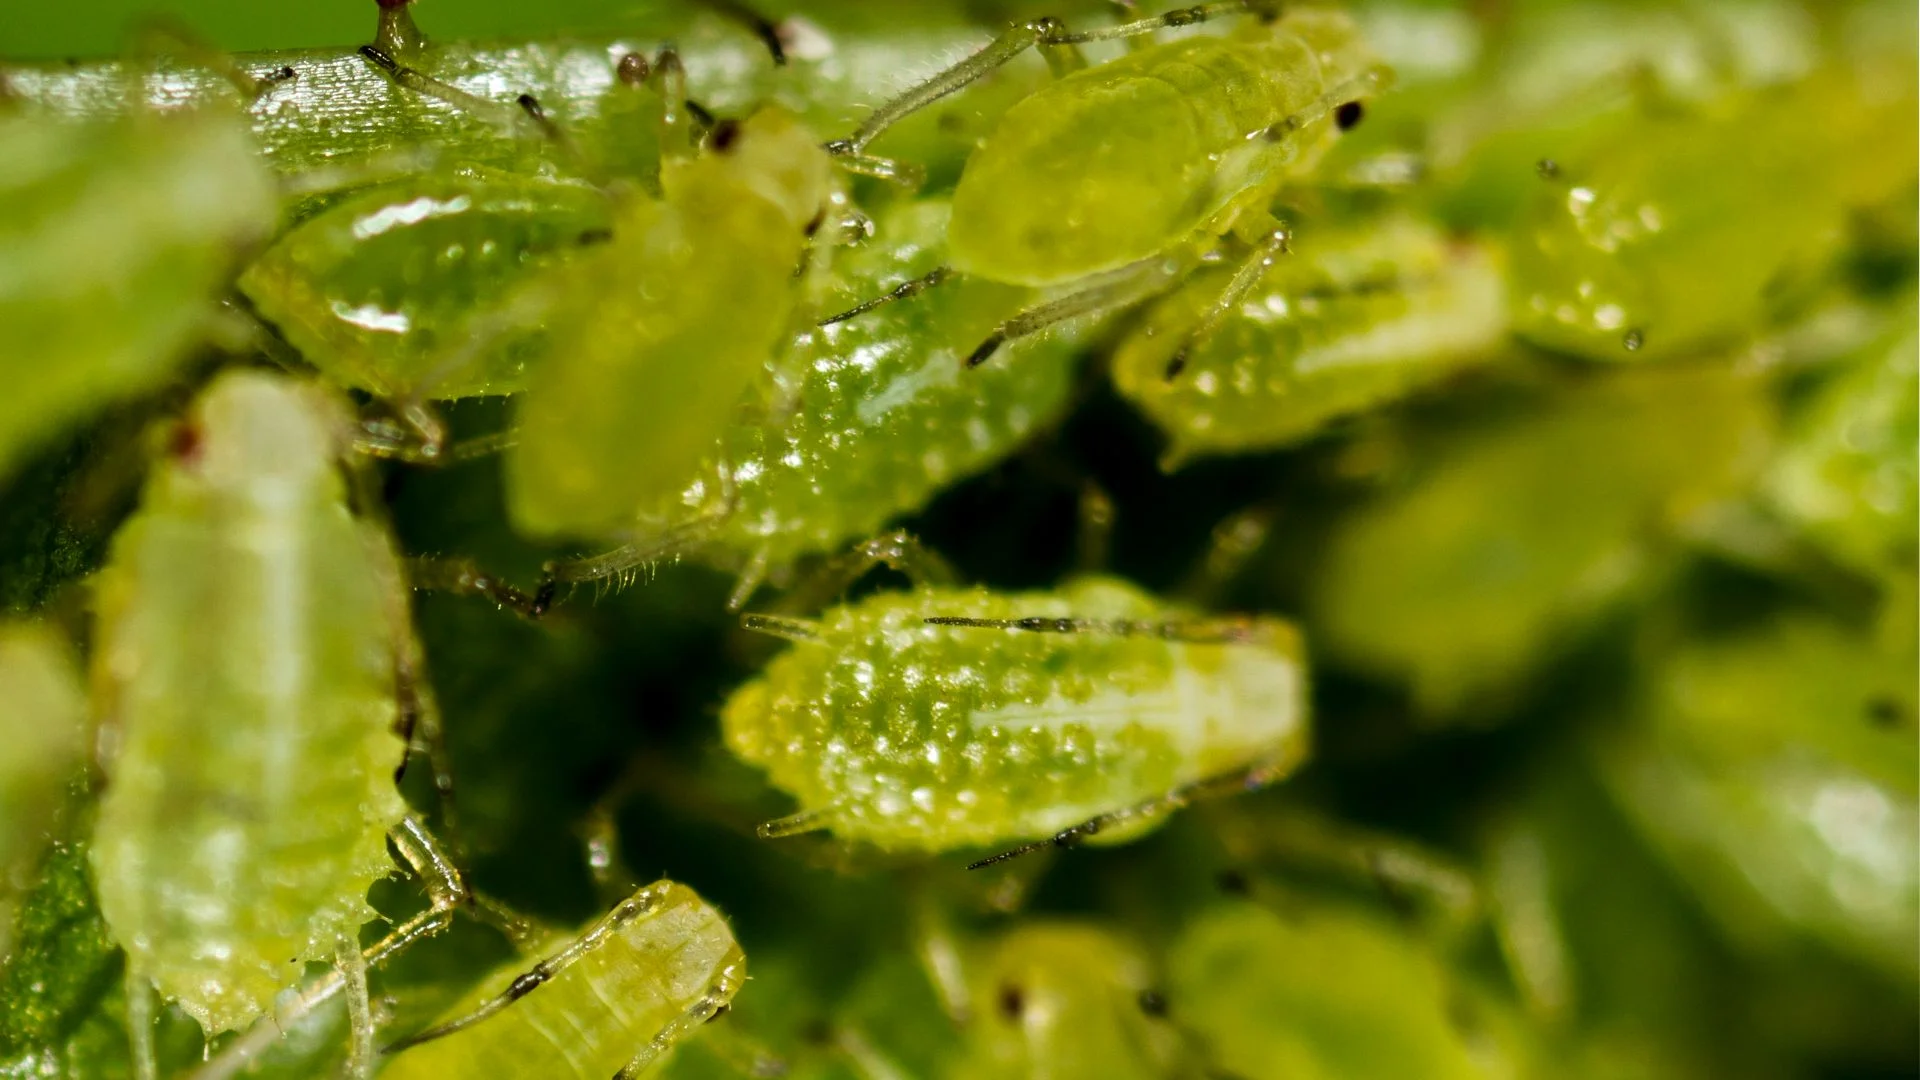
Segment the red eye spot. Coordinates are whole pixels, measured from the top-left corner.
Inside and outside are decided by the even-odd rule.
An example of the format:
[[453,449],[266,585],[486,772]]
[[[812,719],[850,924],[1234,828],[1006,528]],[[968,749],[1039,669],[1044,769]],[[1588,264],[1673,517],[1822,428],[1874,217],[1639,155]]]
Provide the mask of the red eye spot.
[[174,426],[168,441],[167,451],[176,461],[190,465],[196,462],[203,448],[203,434],[194,423],[183,421]]

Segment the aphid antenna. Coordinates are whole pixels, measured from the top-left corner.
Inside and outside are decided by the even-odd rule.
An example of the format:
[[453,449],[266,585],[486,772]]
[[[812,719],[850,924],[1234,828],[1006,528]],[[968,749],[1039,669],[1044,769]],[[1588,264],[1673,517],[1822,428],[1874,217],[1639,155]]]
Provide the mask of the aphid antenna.
[[1002,323],[965,357],[964,366],[971,369],[985,363],[1005,344],[1072,319],[1132,305],[1165,291],[1178,281],[1190,267],[1191,259],[1154,256],[1095,277],[1091,285],[1020,312]]
[[787,49],[780,25],[769,19],[743,0],[699,0],[703,5],[726,17],[742,24],[752,31],[766,47],[775,67],[785,67],[788,63]]
[[1192,644],[1247,644],[1268,641],[1272,632],[1251,619],[1211,619],[1180,621],[1144,621],[1140,620],[1037,616],[1005,619],[947,616],[930,616],[922,620],[929,625],[969,628],[997,629],[1037,633],[1090,633],[1129,637],[1149,637]]
[[357,50],[359,54],[403,88],[426,97],[436,99],[488,121],[508,131],[518,130],[527,119],[527,113],[519,106],[507,107],[465,91],[399,62],[393,53],[377,44],[364,44]]
[[1261,138],[1274,143],[1283,142],[1295,133],[1324,119],[1349,105],[1392,87],[1394,76],[1392,69],[1383,65],[1376,65],[1326,91],[1304,108],[1265,128],[1252,133],[1249,138]]
[[[742,628],[755,632],[798,642],[812,641],[820,638],[819,621],[784,615],[761,613],[753,613],[742,616],[741,623]],[[790,832],[772,833],[765,831],[769,826],[762,826],[761,836],[790,835]],[[793,831],[809,831],[807,828]]]
[[539,585],[531,593],[520,590],[481,568],[468,558],[415,557],[408,562],[409,580],[415,589],[428,589],[462,595],[479,595],[530,620],[536,620],[548,613],[557,592],[558,581],[544,575]]
[[890,303],[910,298],[950,280],[955,276],[955,271],[949,266],[941,266],[920,277],[904,282],[885,294],[860,303],[853,307],[820,321],[817,325],[823,327],[850,320]]
[[983,869],[1050,847],[1071,847],[1114,827],[1162,816],[1201,800],[1218,798],[1262,788],[1291,773],[1297,766],[1303,750],[1283,751],[1263,758],[1246,767],[1193,781],[1134,804],[1101,814],[1044,838],[1030,842],[968,864],[967,870]]

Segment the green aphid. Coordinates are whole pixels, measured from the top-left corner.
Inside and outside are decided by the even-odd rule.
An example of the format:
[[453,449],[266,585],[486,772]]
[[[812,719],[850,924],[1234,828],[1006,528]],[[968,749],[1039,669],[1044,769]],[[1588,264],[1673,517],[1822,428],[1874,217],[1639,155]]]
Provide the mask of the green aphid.
[[1912,572],[1920,555],[1916,524],[1920,519],[1920,499],[1916,493],[1916,448],[1920,446],[1920,344],[1916,337],[1911,306],[1898,316],[1892,338],[1875,343],[1818,387],[1790,420],[1782,444],[1763,481],[1768,502],[1842,563],[1875,577]]
[[141,507],[118,532],[98,581],[92,672],[95,714],[104,728],[106,783],[91,855],[100,908],[115,939],[126,949],[135,1003],[146,1000],[145,979],[191,1014],[210,1036],[238,1028],[270,1011],[277,993],[298,983],[307,961],[359,953],[358,928],[377,916],[365,898],[371,883],[392,873],[386,838],[407,812],[393,781],[404,754],[398,666],[407,644],[406,587],[384,531],[350,513],[338,456],[347,416],[314,386],[252,372],[234,372],[216,380],[178,425],[146,485]]
[[746,961],[722,915],[686,886],[663,880],[641,889],[576,934],[561,935],[549,943],[550,953],[530,970],[511,966],[496,972],[449,1012],[449,1019],[386,1049],[391,1059],[381,1073],[383,1080],[437,1080],[448,1077],[559,1077],[574,1080],[632,1080],[725,1009],[746,982]]
[[770,109],[716,130],[704,153],[662,165],[662,199],[634,195],[615,210],[611,240],[584,253],[541,285],[559,294],[548,321],[547,346],[515,411],[518,441],[505,458],[508,511],[516,527],[533,536],[606,536],[629,524],[637,511],[679,494],[774,359],[782,356],[792,338],[806,280],[795,276],[808,254],[808,237],[823,221],[833,200],[829,158],[789,114]]
[[[640,533],[655,538],[557,568],[563,579],[582,580],[620,574],[673,546],[691,547],[717,563],[743,568],[741,599],[763,575],[778,575],[802,556],[836,550],[920,508],[947,485],[985,469],[1062,415],[1073,393],[1077,335],[1037,335],[1008,347],[1019,360],[964,376],[953,346],[981,337],[1031,295],[1030,291],[967,277],[932,288],[908,303],[891,303],[820,326],[806,347],[813,361],[801,377],[792,411],[784,418],[744,417],[729,426],[698,472],[701,477],[671,503],[637,519]],[[836,255],[830,303],[851,307],[907,280],[909,289],[943,263],[949,204],[940,198],[897,202],[876,214],[874,240]]]
[[832,608],[816,620],[750,615],[748,626],[795,642],[725,703],[720,722],[728,747],[801,804],[797,814],[761,827],[764,836],[828,829],[839,839],[895,851],[935,852],[1016,843],[1122,842],[1155,826],[1168,813],[1199,797],[1260,786],[1290,773],[1307,754],[1306,672],[1299,635],[1279,619],[1210,617],[1162,602],[1115,578],[1083,578],[1054,591],[1010,594],[975,588],[921,586]]
[[14,900],[30,887],[68,797],[67,790],[80,764],[88,730],[85,693],[70,648],[50,626],[28,622],[0,623],[0,734],[0,960],[9,955],[14,924]]
[[278,206],[277,192],[232,109],[211,108],[163,115],[137,114],[113,122],[73,123],[28,112],[0,112],[0,368],[8,388],[0,403],[0,474],[9,470],[21,453],[109,404],[157,388],[166,382],[213,320],[214,303],[241,249],[271,233]]
[[613,205],[602,191],[583,183],[531,178],[447,174],[383,184],[352,193],[287,231],[240,275],[239,288],[297,351],[332,381],[390,400],[427,400],[516,393],[526,385],[528,359],[541,351],[537,326],[522,334],[492,333],[481,356],[454,369],[443,362],[461,341],[488,333],[486,323],[515,287],[608,237]]
[[1883,201],[1909,189],[1916,173],[1916,102],[1910,53],[1903,92],[1893,93],[1880,83],[1887,73],[1872,65],[1823,71],[1786,90],[1705,107],[1693,115],[1646,120],[1575,156],[1556,158],[1542,169],[1537,191],[1517,228],[1513,246],[1514,317],[1517,333],[1542,346],[1601,361],[1646,361],[1694,354],[1752,336],[1822,273],[1842,249],[1849,210]]
[[[968,358],[969,365],[983,362],[1005,343],[1063,320],[1143,299],[1174,284],[1199,254],[1231,231],[1254,248],[1217,304],[1229,309],[1283,249],[1288,231],[1266,213],[1279,186],[1309,169],[1332,138],[1362,117],[1361,99],[1375,94],[1389,78],[1385,69],[1371,62],[1350,19],[1336,12],[1297,11],[1271,23],[1250,23],[1231,34],[1151,45],[1052,82],[1013,106],[969,159],[956,189],[948,239],[952,267],[962,274],[1035,287],[1073,286],[1078,290],[1021,313],[1001,324]],[[829,147],[854,165],[888,169],[863,154],[868,144],[894,123],[1035,47],[1072,58],[1081,43],[1128,38],[1226,15],[1260,12],[1264,4],[1236,1],[1205,4],[1099,30],[1072,33],[1053,18],[1018,24],[982,50],[876,110],[855,134]]]
[[1275,448],[1310,437],[1340,417],[1393,401],[1499,352],[1506,333],[1506,283],[1500,254],[1482,242],[1450,240],[1439,228],[1402,213],[1358,223],[1299,231],[1295,252],[1281,259],[1206,339],[1187,351],[1185,344],[1210,310],[1228,274],[1224,269],[1197,276],[1191,284],[1152,305],[1114,354],[1113,377],[1119,390],[1169,436],[1162,464],[1169,469],[1198,456]]
[[1916,653],[1912,630],[1913,592],[1889,600],[1905,627],[1877,637],[1811,615],[1782,615],[1747,625],[1731,634],[1676,643],[1655,639],[1636,725],[1600,745],[1601,775],[1641,832],[1708,909],[1725,935],[1757,953],[1789,954],[1797,939],[1812,938],[1891,977],[1909,990],[1920,973],[1920,934],[1911,915],[1920,905],[1920,812],[1916,811],[1920,756],[1916,741]]
[[1094,923],[1063,920],[1025,921],[1005,933],[975,944],[969,959],[970,1016],[959,1049],[943,1074],[949,1078],[1002,1077],[1012,1080],[1145,1080],[1190,1074],[1197,1056],[1185,1033],[1169,1019],[1167,999],[1146,952],[1127,936]]
[[1207,1046],[1217,1073],[1253,1080],[1383,1080],[1411,1076],[1475,1079],[1515,1075],[1522,1048],[1491,1037],[1499,1028],[1468,1005],[1475,1000],[1434,949],[1387,916],[1361,907],[1299,902],[1278,911],[1252,903],[1223,904],[1198,915],[1185,926],[1168,951],[1165,997],[1175,1014]]
[[1772,414],[1759,381],[1709,368],[1597,376],[1547,391],[1518,413],[1410,447],[1410,478],[1359,508],[1335,526],[1310,586],[1308,626],[1329,657],[1356,670],[1408,684],[1428,719],[1499,715],[1538,664],[1573,644],[1593,619],[1657,578],[1658,558],[1693,514],[1734,495],[1765,454]]

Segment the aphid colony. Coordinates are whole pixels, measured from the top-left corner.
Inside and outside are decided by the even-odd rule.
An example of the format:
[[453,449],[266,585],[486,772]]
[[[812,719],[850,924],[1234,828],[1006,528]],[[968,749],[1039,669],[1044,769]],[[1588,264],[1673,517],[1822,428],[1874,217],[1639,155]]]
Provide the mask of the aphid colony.
[[0,499],[9,622],[0,623],[0,1066],[5,1075],[1029,1078],[1792,1075],[1912,1066],[1920,873],[1916,730],[1915,37],[1911,4],[1330,5],[1220,0],[1160,12],[1084,4],[978,25],[973,4],[911,12],[687,10],[650,38],[496,48],[428,40],[402,0],[380,0],[376,38],[353,52],[232,57],[158,29],[118,64],[0,70]]

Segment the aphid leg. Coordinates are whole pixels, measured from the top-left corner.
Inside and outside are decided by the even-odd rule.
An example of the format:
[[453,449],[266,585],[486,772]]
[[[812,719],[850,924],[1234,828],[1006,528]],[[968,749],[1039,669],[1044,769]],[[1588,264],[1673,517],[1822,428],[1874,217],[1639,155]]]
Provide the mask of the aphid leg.
[[339,943],[336,964],[343,980],[349,1019],[349,1052],[345,1075],[352,1080],[370,1080],[376,1060],[375,1031],[368,980],[367,962],[356,940],[344,936]]
[[425,97],[436,99],[489,121],[506,130],[513,130],[526,121],[526,115],[519,106],[508,107],[466,92],[402,63],[376,43],[360,46],[359,53],[400,87]]
[[1005,619],[952,616],[929,616],[924,619],[925,624],[955,627],[993,629],[1038,633],[1095,633],[1122,636],[1144,636],[1191,644],[1275,644],[1275,636],[1295,633],[1290,627],[1248,617],[1207,617],[1171,621],[1039,616]]
[[692,519],[668,527],[655,534],[596,555],[547,563],[543,569],[541,592],[551,598],[551,591],[561,584],[572,585],[622,578],[657,560],[674,555],[698,545],[731,517],[737,504],[737,497],[729,493],[721,506]]
[[914,585],[950,585],[959,581],[958,575],[947,561],[904,530],[895,530],[859,543],[852,548],[823,562],[790,591],[778,607],[785,612],[816,610],[835,599],[877,566],[883,565],[907,578]]
[[469,559],[416,557],[408,561],[408,577],[413,588],[448,592],[458,595],[479,595],[528,619],[537,619],[545,615],[551,607],[557,588],[557,581],[549,577],[531,592],[523,591],[484,571]]
[[818,325],[823,327],[852,319],[890,303],[911,298],[929,289],[945,283],[953,278],[955,273],[951,267],[941,266],[920,277],[906,281],[885,294],[862,302],[851,308],[820,321]]
[[1279,258],[1290,250],[1291,232],[1283,222],[1272,222],[1264,237],[1238,269],[1198,322],[1187,334],[1168,362],[1164,377],[1172,379],[1185,369],[1192,350],[1206,341],[1235,310]]
[[427,39],[411,16],[409,8],[412,0],[377,0],[379,9],[375,46],[390,56],[404,60],[417,56],[426,46]]
[[125,970],[125,983],[127,1003],[127,1028],[135,1080],[157,1080],[157,1060],[153,1029],[155,1020],[154,991],[145,972],[129,961]]
[[877,108],[851,136],[826,144],[829,152],[844,158],[864,158],[866,148],[883,132],[906,117],[981,78],[1035,46],[1065,46],[1140,36],[1165,28],[1193,25],[1222,15],[1266,11],[1278,6],[1271,0],[1217,0],[1114,26],[1085,32],[1068,32],[1059,20],[1049,17],[1015,24],[983,48]]
[[1288,775],[1296,769],[1304,751],[1290,748],[1259,760],[1248,766],[1178,786],[1164,793],[1094,817],[1047,837],[970,863],[967,869],[978,870],[1049,847],[1070,847],[1111,829],[1160,817],[1204,799],[1218,798],[1262,788]]
[[1111,543],[1116,514],[1114,502],[1105,489],[1095,481],[1088,479],[1081,482],[1077,504],[1078,536],[1076,547],[1076,564],[1081,573],[1095,573],[1110,565]]
[[[827,807],[807,810],[762,823],[755,830],[761,839],[779,839],[828,829],[832,827],[836,813],[836,807]],[[773,618],[761,616],[747,616],[743,622],[748,628],[783,636],[790,635],[763,625],[755,625],[752,620]],[[787,623],[798,623],[804,620],[781,620]]]
[[743,609],[752,596],[768,578],[771,565],[771,552],[769,544],[761,544],[741,567],[727,601],[727,610],[731,613],[738,613]]
[[963,1025],[972,1021],[973,1005],[963,955],[945,903],[921,880],[914,891],[912,934],[918,959],[940,999],[943,1009],[956,1024]]
[[[784,615],[761,613],[742,615],[741,625],[743,629],[798,642],[810,641],[818,638],[818,624],[816,620]],[[777,833],[768,831],[774,826],[770,824],[761,826],[761,836],[788,835],[824,827],[820,825],[804,826]],[[808,816],[803,813],[782,821],[790,821]]]
[[659,906],[662,898],[658,891],[646,887],[623,900],[584,933],[559,951],[541,960],[512,981],[505,990],[465,1015],[388,1044],[381,1053],[390,1055],[410,1047],[449,1035],[479,1023],[501,1011],[547,982],[614,936],[626,923],[649,914]]
[[1137,303],[1164,291],[1178,281],[1187,268],[1181,259],[1156,256],[1095,277],[1090,284],[1079,290],[1024,310],[1002,323],[966,356],[965,367],[975,367],[987,361],[1006,343],[1039,332],[1064,321]]
[[1532,1015],[1548,1023],[1565,1019],[1575,1007],[1575,988],[1564,933],[1550,889],[1547,855],[1537,830],[1528,823],[1510,820],[1500,824],[1489,841],[1487,876],[1489,918],[1502,955],[1512,972],[1523,1002]]
[[1179,595],[1202,606],[1211,606],[1211,600],[1220,595],[1264,545],[1270,535],[1278,513],[1277,506],[1263,504],[1232,514],[1213,528],[1206,552],[1191,574],[1177,591]]
[[674,1046],[720,1014],[728,1005],[743,979],[728,971],[693,1005],[659,1032],[628,1061],[615,1075],[614,1080],[635,1080]]
[[420,647],[410,632],[406,632],[403,646],[396,660],[396,678],[402,710],[399,734],[406,745],[406,752],[395,772],[395,782],[399,783],[404,777],[415,749],[424,750],[429,766],[442,828],[457,842],[459,826],[453,770],[445,739],[445,731],[430,682],[426,677]]
[[445,461],[448,447],[446,425],[435,410],[422,399],[396,399],[388,404],[395,416],[391,419],[364,419],[353,443],[356,452],[372,457],[401,461],[411,464],[440,464]]

